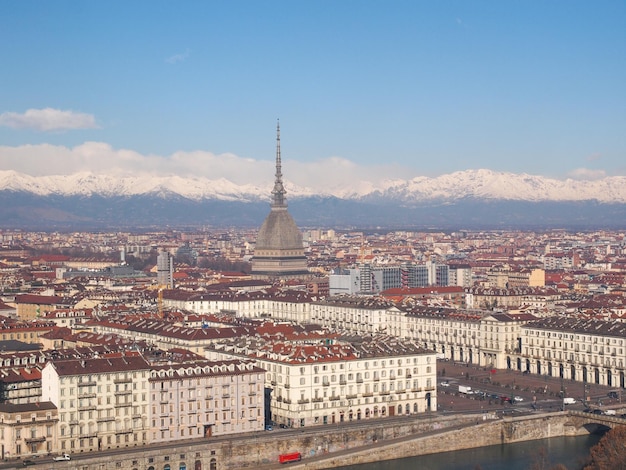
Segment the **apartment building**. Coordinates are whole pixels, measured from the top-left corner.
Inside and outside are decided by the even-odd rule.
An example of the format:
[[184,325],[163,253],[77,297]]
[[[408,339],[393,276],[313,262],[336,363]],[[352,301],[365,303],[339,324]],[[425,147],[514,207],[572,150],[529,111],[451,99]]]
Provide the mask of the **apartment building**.
[[434,353],[419,346],[412,342],[400,340],[387,335],[320,340],[316,337],[308,340],[265,342],[252,339],[238,342],[222,342],[206,352],[209,358],[225,358],[233,355],[250,357],[255,360],[258,366],[266,370],[265,385],[270,392],[270,419],[278,424],[290,427],[301,427],[386,416],[417,414],[437,410],[436,381],[436,358]]
[[520,344],[521,348],[517,357],[512,358],[512,368],[540,375],[545,375],[583,382],[623,388],[626,386],[625,378],[626,350],[626,324],[622,322],[591,319],[583,319],[556,317],[551,317],[526,323],[521,329]]
[[422,287],[431,285],[436,286],[449,286],[449,267],[444,264],[439,264],[429,261],[422,265],[409,264],[395,265],[375,265],[368,263],[360,263],[354,268],[338,270],[329,276],[329,295],[377,294],[382,291],[393,288],[401,288]]
[[50,311],[69,306],[68,305],[68,301],[58,296],[52,296],[29,294],[24,294],[15,296],[15,302],[17,311],[17,315],[20,320],[32,320],[41,316]]
[[149,396],[148,382],[150,375],[150,366],[143,357],[137,354],[123,354],[81,359],[72,359],[50,360],[42,370],[42,400],[51,402],[59,409],[59,432],[58,439],[60,451],[74,453],[127,447],[148,444],[150,394]]
[[311,303],[309,322],[318,324],[331,329],[343,329],[355,334],[369,335],[387,332],[388,328],[388,313],[397,309],[392,302],[378,297],[348,296],[339,296],[320,301]]
[[57,407],[51,402],[39,401],[41,402],[18,404],[5,402],[0,404],[0,456],[2,460],[45,455],[55,452],[57,448],[57,424],[58,420]]
[[198,294],[178,291],[165,291],[163,297],[164,305],[174,308],[178,308],[194,312],[198,314],[217,314],[227,312],[236,313],[238,317],[255,318],[278,318],[303,323],[309,322],[310,314],[310,304],[316,297],[301,291],[289,291],[281,292],[273,290],[265,290],[250,292],[219,292]]
[[486,287],[473,287],[466,290],[466,302],[467,308],[480,308],[484,309],[503,308],[518,308],[533,298],[543,298],[547,300],[555,301],[561,298],[561,294],[554,289],[535,287],[518,287],[508,288]]
[[194,328],[172,323],[160,319],[131,316],[132,317],[89,322],[89,326],[94,332],[102,334],[115,334],[136,342],[146,342],[154,345],[160,349],[167,350],[173,348],[183,348],[200,355],[216,339],[227,337],[235,337],[247,334],[247,330],[241,327],[219,328]]
[[256,367],[252,361],[231,360],[218,362],[200,361],[191,361],[173,364],[156,365],[151,368],[149,380],[150,402],[149,420],[150,424],[149,438],[150,442],[167,442],[176,440],[259,431],[263,430],[265,421],[264,394],[264,370]]

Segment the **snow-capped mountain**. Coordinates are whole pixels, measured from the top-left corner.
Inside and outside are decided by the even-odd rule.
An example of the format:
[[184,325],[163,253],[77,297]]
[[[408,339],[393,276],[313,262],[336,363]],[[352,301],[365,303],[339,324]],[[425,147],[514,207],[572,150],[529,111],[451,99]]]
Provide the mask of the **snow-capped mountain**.
[[[325,189],[322,182],[318,188],[297,186],[286,182],[289,199],[312,197],[331,197],[348,200],[384,200],[400,202],[408,205],[436,201],[454,201],[468,198],[490,200],[529,201],[597,201],[603,203],[626,203],[626,176],[608,177],[597,180],[557,180],[534,175],[499,172],[484,169],[462,171],[431,178],[422,176],[407,180],[388,180],[382,183],[347,184],[344,188]],[[35,177],[11,171],[0,171],[0,191],[20,192],[40,196],[80,196],[125,197],[147,195],[165,198],[175,196],[197,201],[213,200],[249,202],[268,200],[272,186],[238,185],[223,178],[213,180],[205,178],[184,178],[177,176],[131,176],[119,177],[86,173]]]
[[[487,170],[468,170],[432,178],[420,177],[409,180],[388,180],[381,183],[363,182],[328,189],[321,180],[319,187],[300,187],[288,181],[286,187],[290,211],[300,226],[354,227],[523,228],[567,227],[584,229],[626,227],[626,177],[615,177],[592,181],[557,180],[536,176],[496,172]],[[256,185],[238,185],[225,179],[190,178],[155,176],[118,177],[88,173],[35,177],[11,171],[0,171],[0,228],[72,229],[121,227],[206,226],[238,226],[259,227],[268,212],[272,184]]]

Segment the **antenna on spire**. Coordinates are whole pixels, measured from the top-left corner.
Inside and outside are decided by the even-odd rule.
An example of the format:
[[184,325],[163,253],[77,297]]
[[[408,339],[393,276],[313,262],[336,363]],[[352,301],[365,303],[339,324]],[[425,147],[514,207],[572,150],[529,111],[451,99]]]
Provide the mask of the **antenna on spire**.
[[280,146],[280,124],[278,119],[277,121],[277,137],[276,142],[277,140],[276,147],[276,178],[281,180],[282,181],[281,155]]
[[277,122],[276,152],[276,168],[274,188],[273,187],[272,194],[273,197],[272,204],[273,207],[286,207],[285,198],[285,191],[282,180],[281,158],[280,143],[280,124],[278,119]]

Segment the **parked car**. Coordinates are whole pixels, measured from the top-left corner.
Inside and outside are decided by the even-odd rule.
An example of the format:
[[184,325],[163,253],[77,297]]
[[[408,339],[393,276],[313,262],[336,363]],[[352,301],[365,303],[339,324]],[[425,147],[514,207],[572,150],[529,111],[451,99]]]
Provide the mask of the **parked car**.
[[525,400],[520,396],[514,396],[513,399],[514,402],[521,402]]
[[22,465],[25,466],[35,465],[35,462],[33,460],[27,459],[22,461]]
[[611,391],[607,393],[608,397],[614,399],[618,399],[619,397],[618,392],[614,391]]
[[443,387],[449,387],[449,382],[446,380],[442,380],[444,381],[441,381],[439,385]]
[[594,409],[592,412],[592,414],[597,415],[602,415],[604,414],[602,410],[598,409]]
[[62,454],[54,457],[53,460],[56,461],[67,461],[71,460],[70,455],[66,453],[64,453]]
[[273,426],[271,425],[265,425],[265,431],[273,431]]

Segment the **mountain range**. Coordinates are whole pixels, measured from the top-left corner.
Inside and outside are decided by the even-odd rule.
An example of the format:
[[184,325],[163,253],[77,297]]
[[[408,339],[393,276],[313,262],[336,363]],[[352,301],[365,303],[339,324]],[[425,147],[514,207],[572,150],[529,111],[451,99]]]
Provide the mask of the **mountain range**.
[[[559,227],[582,228],[623,227],[626,223],[626,177],[618,176],[594,180],[552,179],[534,175],[499,172],[481,169],[461,171],[436,177],[418,177],[408,180],[387,180],[377,185],[369,183],[330,189],[301,187],[286,183],[290,211],[300,226],[415,228],[420,227],[447,228],[540,228]],[[68,175],[32,176],[12,171],[0,171],[0,228],[75,228],[189,226],[258,226],[267,214],[272,185],[238,185],[225,179],[185,178],[178,176],[130,176],[98,175],[85,172]]]

